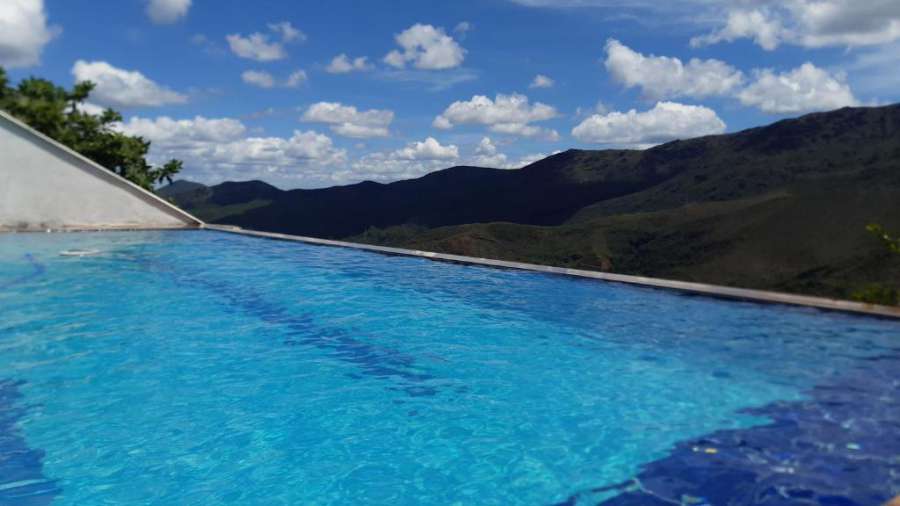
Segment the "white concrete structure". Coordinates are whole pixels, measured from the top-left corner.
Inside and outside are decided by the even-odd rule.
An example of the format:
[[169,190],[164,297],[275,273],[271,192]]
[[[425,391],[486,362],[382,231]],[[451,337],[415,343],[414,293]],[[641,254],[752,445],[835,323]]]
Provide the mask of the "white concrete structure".
[[203,226],[201,221],[145,190],[38,132],[4,112],[0,111],[0,231],[113,229],[182,228]]

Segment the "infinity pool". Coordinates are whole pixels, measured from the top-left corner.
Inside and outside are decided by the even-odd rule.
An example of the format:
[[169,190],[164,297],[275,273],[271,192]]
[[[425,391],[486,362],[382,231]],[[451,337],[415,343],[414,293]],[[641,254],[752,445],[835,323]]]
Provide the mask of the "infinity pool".
[[[631,479],[648,463],[665,458],[678,443],[721,430],[749,430],[772,423],[766,414],[743,411],[777,403],[806,401],[811,389],[871,359],[900,350],[897,323],[803,309],[725,301],[565,277],[467,266],[204,231],[0,235],[0,504],[499,504],[597,503],[622,492],[602,488]],[[98,251],[85,257],[60,256],[60,252],[73,249]]]

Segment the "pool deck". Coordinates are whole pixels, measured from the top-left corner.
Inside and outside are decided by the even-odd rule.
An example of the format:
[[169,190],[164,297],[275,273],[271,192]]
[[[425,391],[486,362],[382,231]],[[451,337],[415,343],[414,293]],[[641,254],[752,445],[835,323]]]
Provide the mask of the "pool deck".
[[268,232],[255,231],[233,226],[205,224],[201,227],[210,230],[277,240],[300,242],[316,245],[350,248],[392,255],[416,257],[439,261],[520,270],[585,278],[655,288],[673,290],[684,293],[730,299],[772,304],[782,304],[873,316],[900,319],[900,307],[895,307],[808,296],[680,281],[567,268],[432,252],[380,246]]

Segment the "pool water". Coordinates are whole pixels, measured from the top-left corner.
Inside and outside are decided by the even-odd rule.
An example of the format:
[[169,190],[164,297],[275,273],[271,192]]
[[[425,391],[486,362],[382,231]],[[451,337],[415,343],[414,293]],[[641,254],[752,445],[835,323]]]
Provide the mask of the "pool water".
[[[714,431],[768,424],[769,419],[739,412],[773,402],[798,400],[823,378],[898,347],[896,323],[798,308],[725,301],[574,278],[468,266],[203,231],[0,235],[0,502],[12,504],[553,504],[586,489],[628,480],[646,463],[664,457],[678,442]],[[60,256],[66,250],[97,250],[92,256]]]

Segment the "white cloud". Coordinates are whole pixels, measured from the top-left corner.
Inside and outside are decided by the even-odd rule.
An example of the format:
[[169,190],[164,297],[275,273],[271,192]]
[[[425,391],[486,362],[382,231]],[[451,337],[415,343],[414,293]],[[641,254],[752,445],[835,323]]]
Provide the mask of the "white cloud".
[[416,69],[439,70],[448,69],[460,66],[465,58],[466,50],[459,45],[454,39],[446,34],[443,29],[423,24],[416,24],[395,36],[396,43],[401,47],[403,51],[393,50],[384,57],[384,62],[396,68],[404,68],[410,61]]
[[0,4],[0,65],[12,68],[29,67],[39,64],[42,51],[46,45],[62,31],[59,27],[47,25],[47,19],[43,0],[3,0]]
[[459,151],[457,145],[441,145],[434,137],[428,137],[423,141],[410,143],[405,147],[392,153],[392,158],[400,160],[453,160],[459,158]]
[[468,33],[471,32],[473,27],[472,24],[467,21],[460,21],[453,29],[453,33],[459,35],[460,40],[465,40]]
[[725,26],[705,36],[697,37],[692,40],[693,45],[701,45],[728,42],[742,38],[751,38],[764,49],[772,50],[782,43],[787,43],[807,47],[843,46],[848,47],[878,45],[900,40],[900,3],[895,0],[786,0],[782,2],[767,2],[748,7],[748,2],[737,3],[728,10]]
[[555,8],[586,8],[591,7],[606,8],[610,7],[617,8],[625,8],[663,10],[668,10],[671,8],[681,8],[693,6],[714,4],[719,0],[670,0],[666,2],[661,2],[658,0],[510,0],[514,3],[530,7]]
[[246,37],[236,34],[228,35],[226,38],[233,53],[240,57],[260,61],[270,61],[283,59],[288,56],[282,44],[278,42],[270,42],[267,35],[259,33],[255,33]]
[[770,70],[758,71],[754,82],[737,95],[743,105],[757,107],[766,113],[794,113],[827,110],[848,106],[858,105],[859,101],[854,96],[850,88],[841,76],[834,76],[810,63],[806,63],[787,73],[776,74]]
[[794,18],[802,25],[801,44],[811,47],[836,46],[857,46],[876,45],[900,40],[900,3],[895,0],[868,0],[861,2],[857,0],[838,0],[822,1],[803,0],[797,2],[793,10]]
[[101,115],[106,109],[106,108],[91,102],[82,102],[75,105],[76,109],[81,112],[92,115]]
[[296,87],[308,80],[308,76],[304,70],[296,70],[289,75],[284,84],[286,88],[287,87],[291,88]]
[[335,174],[335,180],[342,183],[353,182],[366,179],[385,182],[418,177],[433,171],[446,168],[450,164],[459,159],[459,148],[454,145],[443,145],[431,136],[422,141],[409,143],[406,147],[390,152],[376,152],[367,154],[351,164],[349,169]]
[[[525,155],[514,161],[510,160],[506,154],[502,153],[489,137],[484,137],[475,148],[473,156],[467,162],[467,164],[477,166],[501,169],[516,169],[524,167],[549,156],[544,153],[534,153]],[[558,151],[551,154],[560,153]]]
[[368,57],[357,57],[352,59],[345,54],[342,53],[334,58],[326,68],[326,72],[334,74],[342,74],[357,71],[366,71],[370,70],[374,67],[368,63]]
[[530,137],[542,136],[552,140],[558,139],[558,133],[552,130],[535,126],[530,123],[548,120],[558,116],[557,110],[551,106],[538,102],[530,105],[528,97],[518,94],[497,94],[495,99],[480,95],[473,96],[471,100],[455,102],[433,121],[433,127],[441,129],[449,129],[461,124],[475,124],[487,126],[493,132]]
[[176,120],[168,117],[148,118],[133,117],[117,127],[124,133],[141,136],[151,141],[151,160],[157,163],[174,157],[185,162],[185,178],[211,182],[216,182],[228,179],[246,179],[261,178],[286,182],[289,186],[298,186],[294,182],[307,181],[312,185],[331,180],[335,168],[346,164],[347,159],[345,150],[336,149],[328,136],[312,131],[296,131],[289,137],[265,137],[247,136],[247,129],[239,120],[228,118],[211,119],[198,116],[192,119]]
[[529,154],[515,160],[511,160],[501,152],[490,138],[484,137],[474,150],[471,156],[464,159],[460,156],[459,149],[456,145],[446,146],[430,137],[421,142],[412,142],[405,147],[395,151],[370,153],[362,157],[352,164],[350,169],[336,174],[336,180],[345,183],[367,179],[384,182],[419,177],[438,170],[445,169],[449,166],[462,164],[499,169],[517,169],[547,157],[542,153]]
[[335,173],[334,181],[341,184],[352,183],[364,180],[387,182],[419,177],[434,171],[447,168],[448,163],[444,160],[415,160],[397,159],[390,153],[380,152],[368,153],[350,164],[350,168]]
[[186,16],[193,0],[148,0],[146,10],[147,14],[153,23],[160,24],[170,24],[178,21]]
[[279,60],[286,58],[288,54],[283,44],[299,41],[303,41],[307,38],[303,33],[295,28],[288,22],[268,24],[269,29],[278,36],[280,40],[271,40],[268,34],[256,32],[246,36],[238,34],[233,34],[226,36],[229,46],[234,54],[242,58],[265,62]]
[[264,88],[273,88],[275,85],[275,79],[269,72],[249,70],[241,73],[241,78],[245,83]]
[[653,109],[639,113],[633,109],[625,113],[613,112],[606,114],[596,114],[586,119],[572,130],[572,135],[577,139],[586,143],[618,145],[643,146],[657,144],[676,139],[723,133],[727,127],[712,109],[701,106],[686,105],[672,102],[659,102]]
[[276,23],[270,23],[268,26],[270,30],[280,35],[282,42],[305,41],[307,37],[303,32],[295,28],[290,22],[283,21]]
[[894,101],[900,85],[900,41],[890,44],[856,51],[849,61],[840,65],[840,71],[846,74],[853,89],[858,92],[879,96],[883,98],[891,97]]
[[319,102],[308,107],[302,117],[303,121],[328,124],[333,132],[343,136],[354,138],[362,138],[385,137],[389,135],[389,127],[394,118],[394,112],[390,110],[380,110],[374,109],[366,111],[360,111],[355,107],[335,102]]
[[211,119],[200,116],[190,119],[176,120],[165,116],[153,119],[138,117],[131,117],[128,122],[121,124],[119,129],[129,135],[138,135],[169,149],[177,149],[189,147],[199,142],[208,143],[225,143],[240,139],[246,132],[246,127],[238,120],[227,118]]
[[265,71],[249,70],[241,74],[242,79],[245,83],[263,88],[270,89],[276,87],[282,87],[293,88],[298,86],[307,80],[307,76],[306,72],[302,70],[298,70],[289,75],[283,82],[277,79],[270,73]]
[[781,20],[774,16],[769,9],[764,6],[756,9],[737,9],[729,12],[725,26],[718,30],[707,35],[691,38],[691,47],[698,47],[725,42],[730,42],[742,38],[747,38],[751,39],[763,48],[770,51],[775,49],[787,34],[786,30],[782,25]]
[[548,157],[554,155],[561,153],[562,152],[558,150],[548,154],[544,153],[535,153],[526,155],[522,157],[516,162],[513,163],[511,168],[522,168],[544,159]]
[[600,114],[602,115],[608,113],[608,108],[602,101],[598,101],[594,106],[590,107],[577,107],[575,113],[575,118],[580,118],[593,115],[594,114]]
[[173,104],[181,104],[187,102],[186,96],[162,86],[149,79],[139,72],[120,69],[102,61],[88,62],[79,59],[72,68],[72,74],[77,82],[90,81],[97,85],[90,98],[102,106],[118,107],[152,107]]
[[473,156],[470,162],[472,165],[493,168],[506,168],[508,160],[507,155],[501,153],[493,142],[489,137],[483,137],[476,148]]
[[551,88],[555,85],[555,81],[551,78],[543,74],[539,74],[534,77],[529,87],[532,88]]
[[685,65],[679,58],[652,55],[646,56],[633,50],[614,39],[610,39],[606,45],[607,57],[605,61],[605,67],[616,81],[629,88],[640,87],[645,95],[655,99],[672,98],[685,96],[699,98],[710,96],[728,94],[743,83],[744,77],[742,72],[721,61],[713,59],[706,60],[692,59]]

